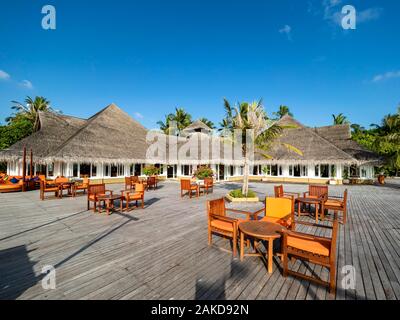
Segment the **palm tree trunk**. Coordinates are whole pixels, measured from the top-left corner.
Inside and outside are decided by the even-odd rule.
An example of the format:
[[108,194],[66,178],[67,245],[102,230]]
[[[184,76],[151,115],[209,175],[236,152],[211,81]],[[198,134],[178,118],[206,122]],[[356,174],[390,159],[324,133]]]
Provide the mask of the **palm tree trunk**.
[[247,154],[245,147],[244,150],[244,167],[243,178],[243,182],[242,191],[243,195],[247,196],[249,189],[249,166]]

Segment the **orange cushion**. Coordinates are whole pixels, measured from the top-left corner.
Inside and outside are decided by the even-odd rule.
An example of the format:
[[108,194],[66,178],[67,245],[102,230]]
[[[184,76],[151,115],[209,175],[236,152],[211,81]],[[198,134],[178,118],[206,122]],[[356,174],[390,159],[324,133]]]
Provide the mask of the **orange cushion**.
[[330,250],[330,242],[328,241],[315,241],[303,239],[301,239],[294,237],[288,236],[287,241],[288,246],[305,251],[325,256],[329,256]]
[[233,225],[230,223],[225,221],[217,220],[212,220],[211,222],[211,226],[215,228],[230,232],[233,232]]
[[292,200],[290,200],[286,198],[277,198],[267,197],[266,199],[265,216],[269,217],[278,218],[284,218],[291,215],[292,211]]
[[335,207],[341,207],[342,205],[341,201],[336,200],[328,199],[325,203],[326,206]]

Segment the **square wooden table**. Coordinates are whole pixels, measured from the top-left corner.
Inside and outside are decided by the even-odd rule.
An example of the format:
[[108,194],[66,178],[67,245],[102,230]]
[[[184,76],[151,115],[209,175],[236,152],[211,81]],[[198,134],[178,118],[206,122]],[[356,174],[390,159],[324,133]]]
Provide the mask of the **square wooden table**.
[[298,210],[298,214],[299,218],[303,213],[310,215],[311,215],[311,210],[308,212],[301,211],[301,208],[302,204],[307,204],[316,206],[315,207],[315,215],[316,223],[320,222],[319,221],[319,213],[321,210],[321,218],[324,219],[324,214],[322,204],[322,200],[318,198],[312,198],[300,197],[295,200],[298,205],[297,212]]
[[113,211],[115,210],[114,201],[117,200],[122,200],[122,195],[118,194],[115,194],[111,195],[106,195],[98,196],[99,203],[98,208],[98,212],[101,213],[102,213],[102,209],[101,202],[103,201],[105,205],[107,215],[110,215],[111,211]]

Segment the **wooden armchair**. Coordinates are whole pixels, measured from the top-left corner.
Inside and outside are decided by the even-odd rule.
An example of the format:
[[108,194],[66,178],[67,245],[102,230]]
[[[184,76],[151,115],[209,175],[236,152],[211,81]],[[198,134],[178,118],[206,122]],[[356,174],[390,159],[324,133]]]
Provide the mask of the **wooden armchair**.
[[[256,218],[257,213],[251,213],[239,210],[232,209],[226,208],[224,197],[219,199],[207,201],[208,229],[208,245],[211,246],[212,244],[212,235],[215,234],[232,240],[233,256],[236,256],[237,252],[238,225],[240,222],[250,220]],[[246,219],[239,219],[226,216],[228,211],[235,213],[243,214],[247,216]]]
[[128,211],[129,209],[129,204],[134,201],[136,202],[136,207],[138,207],[138,201],[141,201],[141,207],[144,208],[144,200],[145,188],[144,184],[138,183],[137,183],[135,187],[135,191],[133,191],[125,190],[121,191],[122,198],[120,203],[121,211],[124,211],[123,207],[123,203],[125,200],[125,206],[126,204],[125,210]]
[[132,177],[125,177],[125,190],[130,190],[134,187],[133,186],[131,182]]
[[90,182],[89,178],[83,178],[83,182],[81,184],[77,184],[73,185],[73,195],[75,198],[77,191],[82,190],[83,190],[83,194],[85,194],[88,188]]
[[264,211],[266,215],[259,220],[264,221],[281,224],[284,227],[292,229],[295,223],[294,212],[294,198],[289,199],[289,198],[266,197],[265,202],[265,208],[257,213]]
[[[303,233],[288,230],[283,232],[283,242],[282,246],[283,256],[283,274],[285,278],[289,274],[309,281],[313,281],[329,288],[330,293],[334,293],[336,288],[336,256],[337,244],[338,222],[335,216],[332,227],[321,225],[302,222],[296,222],[296,224],[303,224],[332,229],[332,238],[321,237]],[[330,273],[329,282],[325,282],[319,278],[312,277],[307,275],[290,270],[288,266],[290,256],[293,259],[298,259],[320,265],[328,268]]]
[[45,195],[45,193],[48,193],[53,192],[55,195],[55,197],[60,197],[60,190],[59,186],[51,185],[49,185],[45,182],[47,181],[40,180],[40,198],[43,202]]
[[195,191],[198,198],[199,196],[199,191],[200,193],[199,185],[195,184],[192,184],[190,179],[181,179],[180,183],[181,185],[181,197],[183,197],[183,194],[185,191],[188,192],[190,199],[192,196],[193,191]]
[[96,211],[96,205],[98,201],[99,203],[98,197],[101,196],[106,195],[108,192],[111,196],[113,194],[113,190],[106,190],[105,184],[104,183],[102,184],[92,184],[88,185],[87,204],[87,210],[91,209],[90,208],[90,202],[94,202],[94,207],[93,209],[95,213]]
[[276,198],[282,198],[295,199],[299,197],[299,193],[288,192],[284,192],[284,190],[283,185],[277,185],[279,186],[274,186],[274,193]]
[[154,191],[157,187],[157,180],[156,176],[151,176],[147,178],[147,190],[150,190],[148,189],[153,188]]
[[318,185],[309,185],[309,190],[308,192],[304,192],[303,197],[306,198],[322,198],[328,195],[328,186]]
[[201,190],[202,189],[203,189],[203,193],[207,193],[208,194],[210,188],[213,192],[213,184],[214,182],[213,178],[204,178],[204,184],[199,186]]
[[335,216],[337,216],[338,212],[342,212],[342,217],[341,222],[346,225],[347,215],[347,206],[348,192],[347,188],[344,192],[344,193],[343,197],[328,196],[328,197],[325,201],[323,206],[324,210],[330,210],[334,211]]

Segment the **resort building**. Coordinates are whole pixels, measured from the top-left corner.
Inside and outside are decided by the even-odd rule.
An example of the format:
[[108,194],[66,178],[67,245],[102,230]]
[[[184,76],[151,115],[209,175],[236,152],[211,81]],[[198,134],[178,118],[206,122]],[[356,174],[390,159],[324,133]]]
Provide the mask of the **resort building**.
[[[33,151],[34,174],[44,174],[48,177],[89,177],[93,179],[103,179],[109,182],[120,182],[124,176],[143,175],[143,167],[149,164],[154,164],[160,168],[160,177],[167,179],[178,179],[182,177],[191,177],[198,165],[208,165],[214,170],[217,180],[232,181],[241,179],[243,175],[243,159],[232,156],[233,149],[221,136],[213,134],[210,128],[200,121],[195,121],[178,136],[158,134],[167,143],[163,152],[155,152],[156,156],[148,156],[154,141],[149,140],[149,131],[143,126],[115,105],[111,104],[87,120],[65,115],[39,111],[39,117],[34,133],[5,150],[0,151],[0,161],[7,162],[7,174],[12,175],[22,175],[22,148]],[[332,182],[340,184],[344,178],[354,177],[361,180],[370,180],[374,178],[374,167],[382,162],[379,157],[363,148],[351,139],[350,125],[345,125],[311,128],[305,126],[289,116],[285,116],[278,122],[283,125],[290,125],[291,129],[285,129],[281,137],[276,140],[271,148],[268,159],[256,154],[251,160],[251,179],[258,180],[290,182],[325,183]],[[187,140],[196,141],[197,152],[187,152]],[[302,155],[290,151],[285,145],[289,144],[300,150]]]

